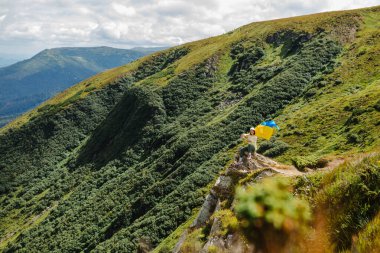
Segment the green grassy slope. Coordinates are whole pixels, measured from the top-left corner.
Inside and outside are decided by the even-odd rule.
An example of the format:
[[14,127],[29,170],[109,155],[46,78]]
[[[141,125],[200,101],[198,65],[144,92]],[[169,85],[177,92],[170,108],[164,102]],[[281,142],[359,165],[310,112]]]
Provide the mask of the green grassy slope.
[[340,64],[332,73],[322,76],[314,81],[299,100],[285,109],[276,120],[282,125],[281,139],[294,147],[287,152],[284,158],[294,156],[300,153],[307,155],[313,153],[320,155],[346,153],[367,152],[376,147],[380,146],[378,135],[380,131],[380,115],[379,111],[380,95],[380,59],[379,55],[380,45],[376,42],[379,37],[380,17],[374,12],[370,12],[363,17],[363,22],[356,35],[355,42],[347,45],[339,60]]
[[[319,14],[250,24],[227,34],[187,44],[150,55],[128,65],[106,71],[80,83],[19,118],[0,131],[0,250],[7,252],[105,252],[133,252],[148,243],[154,247],[186,221],[201,204],[210,184],[215,177],[232,159],[234,153],[241,144],[238,138],[242,132],[266,119],[275,118],[282,128],[276,142],[263,146],[262,151],[289,162],[295,154],[307,156],[314,154],[319,157],[375,150],[378,146],[379,137],[374,133],[379,131],[378,74],[375,36],[377,21],[380,17],[380,8],[376,8]],[[326,130],[322,138],[312,131],[320,128]],[[318,112],[321,103],[332,110],[330,114],[327,109]],[[367,56],[372,58],[371,65],[363,64]]]

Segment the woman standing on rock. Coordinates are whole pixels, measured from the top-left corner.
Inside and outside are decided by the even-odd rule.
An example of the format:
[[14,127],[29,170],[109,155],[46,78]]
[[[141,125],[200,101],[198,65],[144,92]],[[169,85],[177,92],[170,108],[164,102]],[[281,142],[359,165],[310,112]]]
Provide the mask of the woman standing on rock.
[[245,147],[241,149],[239,154],[240,158],[239,161],[242,161],[242,157],[245,155],[248,155],[248,159],[251,159],[252,155],[252,153],[254,154],[257,149],[257,137],[255,134],[255,128],[251,126],[250,131],[248,134],[242,134],[241,137],[243,139],[247,139],[248,141],[248,146]]

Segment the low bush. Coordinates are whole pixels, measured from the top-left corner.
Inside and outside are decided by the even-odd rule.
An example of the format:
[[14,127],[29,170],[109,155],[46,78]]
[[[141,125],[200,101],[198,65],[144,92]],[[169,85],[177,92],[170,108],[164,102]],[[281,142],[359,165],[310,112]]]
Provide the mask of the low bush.
[[227,234],[231,234],[237,230],[238,228],[238,221],[235,215],[231,210],[227,209],[223,209],[223,210],[218,211],[213,215],[211,219],[215,219],[215,218],[219,220],[221,224],[220,231],[219,230],[217,236],[226,236]]
[[187,236],[185,241],[181,247],[181,252],[200,252],[203,246],[205,237],[201,228],[197,229],[196,229],[193,231]]
[[314,169],[318,168],[322,168],[326,166],[328,162],[327,160],[323,158],[319,158],[313,155],[309,155],[311,156],[297,156],[292,158],[292,164],[298,169],[302,171],[306,170],[304,169],[307,168]]
[[374,106],[374,108],[378,111],[380,111],[380,100],[378,100]]
[[310,219],[310,209],[307,201],[294,197],[291,191],[290,181],[284,178],[268,178],[257,184],[243,188],[238,188],[236,195],[236,205],[235,210],[240,222],[241,229],[250,240],[261,249],[266,252],[271,252],[272,247],[283,247],[287,244],[290,237],[295,235],[303,230],[305,226]]
[[289,147],[290,146],[286,143],[282,141],[275,139],[268,141],[263,141],[258,148],[258,153],[260,153],[266,156],[271,157],[275,157],[280,155],[284,153]]

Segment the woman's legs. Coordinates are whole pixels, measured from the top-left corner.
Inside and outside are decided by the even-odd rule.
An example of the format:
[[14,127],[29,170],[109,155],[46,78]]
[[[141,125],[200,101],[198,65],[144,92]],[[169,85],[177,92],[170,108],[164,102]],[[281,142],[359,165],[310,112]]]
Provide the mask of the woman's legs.
[[240,157],[243,157],[248,151],[248,147],[244,147],[242,148],[241,148],[239,153]]
[[255,148],[252,144],[248,144],[247,148],[248,154],[248,155],[249,160],[252,156],[252,152],[253,154],[255,152]]

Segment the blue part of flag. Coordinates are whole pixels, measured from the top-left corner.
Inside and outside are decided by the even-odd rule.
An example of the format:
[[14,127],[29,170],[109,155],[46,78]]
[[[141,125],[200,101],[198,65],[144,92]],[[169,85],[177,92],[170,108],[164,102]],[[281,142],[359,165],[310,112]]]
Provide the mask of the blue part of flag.
[[261,123],[261,125],[267,126],[273,128],[277,128],[275,129],[279,130],[279,128],[276,123],[272,120],[268,121],[266,121]]

